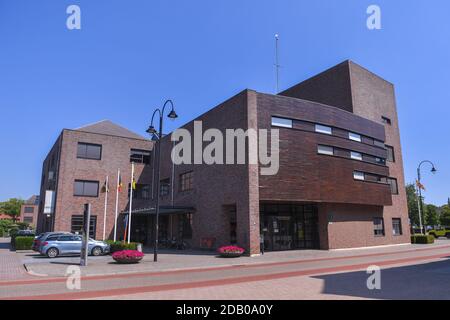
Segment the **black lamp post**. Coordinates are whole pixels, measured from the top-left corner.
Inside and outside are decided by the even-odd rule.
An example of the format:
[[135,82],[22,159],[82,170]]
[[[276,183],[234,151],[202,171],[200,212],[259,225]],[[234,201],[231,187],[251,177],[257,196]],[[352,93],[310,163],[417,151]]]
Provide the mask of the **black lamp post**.
[[425,234],[424,230],[424,226],[425,222],[423,219],[422,214],[422,206],[423,208],[422,200],[422,196],[421,191],[422,187],[421,182],[421,174],[420,170],[422,165],[426,163],[430,164],[432,166],[431,173],[436,174],[437,170],[432,162],[428,160],[421,161],[417,169],[417,173],[418,181],[417,179],[418,184],[417,185],[419,199],[418,197],[418,209],[419,217],[420,229],[422,234]]
[[[159,235],[159,216],[160,208],[159,204],[160,190],[160,170],[161,148],[161,144],[163,136],[163,118],[166,106],[170,103],[171,110],[167,116],[170,119],[176,119],[178,116],[174,110],[174,106],[172,100],[167,100],[164,104],[161,110],[159,108],[154,111],[150,125],[146,132],[156,137],[157,143],[157,153],[156,157],[157,161],[156,174],[155,181],[156,179],[156,215],[155,230],[154,253],[154,262],[157,262],[158,247]],[[154,117],[159,112],[159,133],[153,125]]]

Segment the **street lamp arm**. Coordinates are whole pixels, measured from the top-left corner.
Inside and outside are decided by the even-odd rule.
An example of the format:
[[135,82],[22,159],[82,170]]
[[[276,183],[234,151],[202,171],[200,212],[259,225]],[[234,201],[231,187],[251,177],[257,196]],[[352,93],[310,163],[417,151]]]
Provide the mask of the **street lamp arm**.
[[174,105],[171,99],[168,99],[164,104],[161,112],[161,116],[165,115],[164,114],[165,109],[168,104],[172,105],[171,106],[171,111],[174,111]]
[[434,168],[435,168],[435,167],[434,163],[428,160],[425,160],[421,162],[420,163],[418,167],[419,170],[423,164],[428,163]]

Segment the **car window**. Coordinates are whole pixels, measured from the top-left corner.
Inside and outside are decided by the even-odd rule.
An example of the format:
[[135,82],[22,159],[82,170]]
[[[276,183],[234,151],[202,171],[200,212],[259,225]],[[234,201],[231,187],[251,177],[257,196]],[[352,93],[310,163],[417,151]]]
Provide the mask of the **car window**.
[[65,235],[63,236],[59,236],[58,241],[73,241],[74,239],[74,237],[70,235]]
[[74,241],[82,241],[82,237],[80,236],[74,236]]
[[47,241],[56,241],[57,240],[59,236],[57,235],[51,235],[53,236],[49,236],[46,240]]

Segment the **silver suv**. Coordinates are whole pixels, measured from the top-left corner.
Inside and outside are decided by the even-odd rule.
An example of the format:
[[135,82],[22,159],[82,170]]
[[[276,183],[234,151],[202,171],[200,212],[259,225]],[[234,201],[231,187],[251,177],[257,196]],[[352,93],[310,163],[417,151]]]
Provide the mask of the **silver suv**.
[[[45,255],[50,258],[54,258],[61,255],[78,255],[81,253],[82,239],[80,235],[70,234],[59,234],[48,236],[45,241],[41,241],[39,251],[41,255]],[[97,241],[93,239],[89,239],[88,248],[88,254],[95,256],[98,256],[109,252],[109,245],[102,241]]]

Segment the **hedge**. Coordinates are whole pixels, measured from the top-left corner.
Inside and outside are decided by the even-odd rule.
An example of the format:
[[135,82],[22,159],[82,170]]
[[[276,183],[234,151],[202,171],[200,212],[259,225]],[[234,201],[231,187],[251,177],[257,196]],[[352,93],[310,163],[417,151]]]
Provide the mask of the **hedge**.
[[15,249],[18,250],[31,250],[34,238],[35,237],[24,237],[20,236],[15,238]]
[[137,250],[138,244],[140,243],[132,242],[128,244],[127,242],[117,241],[107,240],[106,243],[110,245],[110,253],[113,253],[118,251],[127,250]]
[[422,235],[418,234],[420,235],[411,235],[411,243],[414,244],[430,244],[434,243],[434,237],[431,235]]

